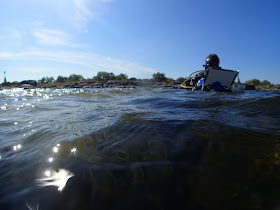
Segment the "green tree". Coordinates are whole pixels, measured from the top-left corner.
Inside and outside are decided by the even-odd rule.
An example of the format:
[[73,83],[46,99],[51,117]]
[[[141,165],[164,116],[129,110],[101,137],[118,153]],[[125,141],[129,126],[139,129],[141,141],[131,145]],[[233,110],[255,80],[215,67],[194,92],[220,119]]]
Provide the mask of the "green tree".
[[38,80],[38,84],[39,83],[43,84],[46,83],[46,78],[44,77],[40,80]]
[[54,82],[54,78],[52,77],[46,77],[46,83],[53,83]]
[[137,81],[137,78],[133,77],[128,79],[131,81]]
[[245,81],[244,85],[245,84],[247,84],[252,85],[250,84],[255,85],[260,85],[261,83],[261,81],[257,79],[254,79],[250,80]]
[[109,73],[108,76],[108,80],[115,80],[116,78],[117,77],[113,74],[115,73]]
[[184,82],[186,79],[187,78],[180,77],[179,78],[178,77],[176,81],[180,82]]
[[38,82],[42,84],[49,83],[53,83],[54,82],[54,78],[52,77],[43,77],[42,79],[38,81]]
[[74,74],[71,74],[68,79],[69,81],[73,82],[80,81],[84,80],[83,76]]
[[128,76],[126,74],[122,74],[121,72],[121,74],[116,76],[116,80],[119,81],[124,81],[128,80]]
[[114,73],[110,73],[103,71],[99,72],[97,74],[93,79],[99,81],[103,81],[114,80],[116,79],[116,75],[115,77]]
[[59,76],[58,76],[56,80],[56,82],[61,83],[65,82],[69,79],[67,77]]
[[263,80],[261,83],[261,85],[270,85],[271,83],[267,80]]
[[152,75],[153,79],[154,80],[158,82],[161,82],[166,81],[167,78],[166,78],[164,73],[156,72],[158,73],[155,73]]

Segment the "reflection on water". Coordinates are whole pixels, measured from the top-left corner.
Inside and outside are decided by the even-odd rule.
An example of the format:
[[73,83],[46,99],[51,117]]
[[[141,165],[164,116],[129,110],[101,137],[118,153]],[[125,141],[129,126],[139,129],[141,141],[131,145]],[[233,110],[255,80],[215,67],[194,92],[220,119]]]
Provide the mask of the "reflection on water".
[[280,96],[279,92],[246,92],[241,94],[193,92],[163,89],[93,89],[83,90],[67,89],[55,90],[47,89],[27,90],[0,90],[0,209],[36,209],[40,208],[45,209],[215,209],[274,209],[280,206],[279,198],[280,190],[280,132]]
[[21,149],[22,145],[21,147],[21,144],[19,144],[13,147],[14,152],[15,151]]
[[54,147],[53,150],[53,152],[57,153],[58,151],[58,147]]
[[[43,174],[44,174],[45,178],[42,178],[36,179],[36,181],[40,187],[52,186],[56,186],[58,187],[58,191],[62,191],[66,184],[69,178],[73,177],[74,175],[73,173],[65,169],[63,169],[59,168],[57,173],[55,170],[53,170],[49,169],[45,170]],[[59,155],[59,149],[61,145],[58,143],[52,150],[55,154]],[[48,160],[49,163],[53,163],[54,161],[54,157],[49,157]],[[74,148],[69,151],[74,153],[76,152],[76,148]]]
[[43,187],[50,186],[56,186],[58,187],[58,191],[62,191],[66,184],[69,178],[73,177],[75,175],[69,171],[65,169],[59,169],[59,171],[57,172],[53,170],[46,170],[44,173],[44,174],[46,177],[47,178],[42,178],[35,180],[37,181],[39,186]]
[[39,204],[35,205],[34,206],[34,207],[30,205],[30,204],[26,202],[26,207],[30,210],[39,210],[40,205]]

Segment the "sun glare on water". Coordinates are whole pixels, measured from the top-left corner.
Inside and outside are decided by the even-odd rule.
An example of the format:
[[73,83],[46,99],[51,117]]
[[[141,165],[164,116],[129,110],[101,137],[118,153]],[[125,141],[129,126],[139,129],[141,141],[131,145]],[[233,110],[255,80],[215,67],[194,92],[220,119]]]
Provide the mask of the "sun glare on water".
[[74,176],[74,174],[69,171],[65,169],[59,169],[59,171],[57,172],[53,170],[47,170],[44,172],[44,176],[45,174],[46,178],[37,179],[38,185],[42,187],[49,186],[56,186],[58,187],[58,191],[62,191],[64,188],[67,182],[70,177]]

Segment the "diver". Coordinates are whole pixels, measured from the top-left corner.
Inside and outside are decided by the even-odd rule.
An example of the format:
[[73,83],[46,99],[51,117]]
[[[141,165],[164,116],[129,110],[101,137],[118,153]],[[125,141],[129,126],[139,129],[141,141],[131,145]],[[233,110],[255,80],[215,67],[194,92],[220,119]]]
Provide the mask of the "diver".
[[209,68],[221,69],[221,67],[219,67],[219,59],[217,55],[215,54],[211,54],[207,56],[205,63],[205,65],[202,65],[205,67],[205,71],[198,72],[202,74],[200,74],[200,78],[198,79],[196,84],[194,88],[192,89],[201,89],[203,85],[205,77],[206,77],[207,73]]

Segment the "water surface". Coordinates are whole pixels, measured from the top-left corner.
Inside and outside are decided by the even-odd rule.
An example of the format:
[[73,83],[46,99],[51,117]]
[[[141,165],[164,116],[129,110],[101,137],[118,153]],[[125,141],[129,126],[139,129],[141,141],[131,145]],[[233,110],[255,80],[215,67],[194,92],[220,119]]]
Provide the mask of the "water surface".
[[0,91],[0,209],[174,209],[280,209],[280,130],[280,93],[275,91],[250,91],[243,93],[224,93],[167,89],[135,89],[43,89],[29,90],[17,89]]

